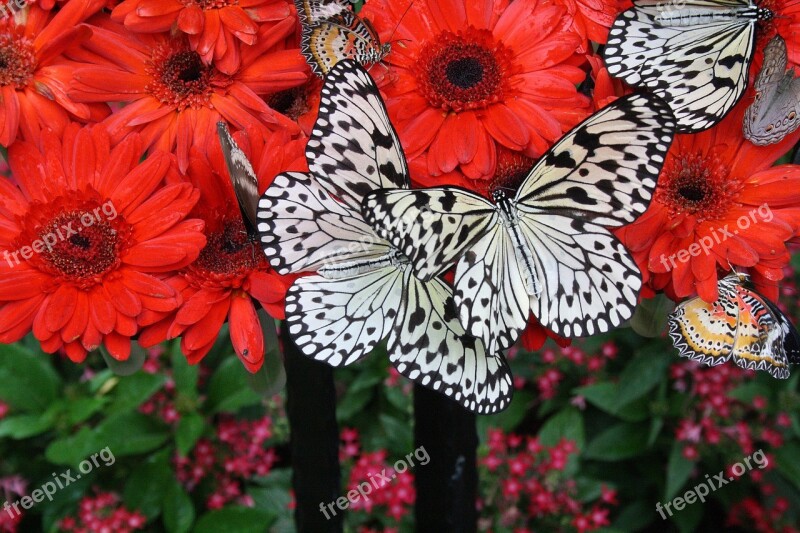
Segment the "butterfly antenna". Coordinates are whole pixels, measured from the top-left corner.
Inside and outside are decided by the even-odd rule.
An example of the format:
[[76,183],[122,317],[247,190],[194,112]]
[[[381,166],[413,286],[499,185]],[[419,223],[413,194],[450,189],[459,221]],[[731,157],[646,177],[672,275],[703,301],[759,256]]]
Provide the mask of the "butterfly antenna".
[[[392,39],[397,30],[405,17],[413,5],[415,0],[412,0],[406,8],[397,23],[389,37],[387,43],[395,42]],[[396,42],[404,41],[409,41],[412,39],[398,39]]]

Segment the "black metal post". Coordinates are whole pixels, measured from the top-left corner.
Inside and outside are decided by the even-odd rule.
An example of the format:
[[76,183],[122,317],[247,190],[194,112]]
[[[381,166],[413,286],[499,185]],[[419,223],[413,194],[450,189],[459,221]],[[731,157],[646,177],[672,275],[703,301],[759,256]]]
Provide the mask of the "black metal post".
[[429,463],[414,470],[416,490],[415,517],[416,531],[423,532],[471,533],[476,531],[477,525],[476,497],[477,491],[476,453],[478,441],[476,427],[476,416],[444,396],[419,385],[414,385],[415,447],[423,446],[430,457]]
[[339,533],[343,531],[343,511],[334,504],[341,495],[341,478],[339,460],[339,434],[336,416],[336,398],[332,367],[308,358],[298,351],[288,334],[286,322],[281,325],[281,337],[285,358],[288,421],[290,426],[290,449],[293,472],[292,482],[296,500],[295,521],[298,533]]

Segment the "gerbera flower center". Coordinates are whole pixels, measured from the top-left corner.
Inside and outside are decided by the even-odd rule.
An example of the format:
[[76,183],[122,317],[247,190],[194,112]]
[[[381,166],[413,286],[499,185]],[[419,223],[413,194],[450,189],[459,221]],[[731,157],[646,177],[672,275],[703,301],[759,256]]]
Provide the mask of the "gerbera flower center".
[[215,86],[228,80],[211,66],[205,64],[198,53],[187,48],[173,41],[158,47],[153,53],[147,68],[148,74],[152,77],[152,81],[148,84],[147,89],[151,94],[163,104],[176,106],[178,110],[208,106],[210,97]]
[[26,87],[32,78],[36,68],[36,62],[33,45],[30,40],[19,35],[6,34],[0,35],[0,86],[14,85],[18,90]]
[[40,206],[41,216],[33,216],[32,224],[26,225],[32,229],[24,232],[18,242],[24,244],[20,248],[23,257],[29,254],[28,260],[39,268],[81,288],[85,289],[101,282],[105,275],[113,271],[120,265],[122,252],[128,244],[130,229],[116,214],[112,220],[107,217],[97,204],[85,203],[81,206],[55,212],[45,206]]
[[275,93],[268,98],[267,102],[270,107],[279,113],[295,121],[301,116],[310,110],[307,98],[306,86],[303,85]]
[[457,34],[450,32],[443,32],[423,46],[415,66],[415,73],[421,91],[432,106],[457,112],[469,109],[480,109],[502,100],[504,92],[504,85],[513,65],[511,51],[495,40],[488,30],[480,30],[470,26]]
[[721,217],[728,210],[731,201],[740,187],[739,180],[730,180],[728,168],[714,157],[698,153],[679,156],[669,160],[660,179],[655,198],[669,209],[673,215],[682,214],[694,215],[703,220]]
[[253,242],[249,238],[243,223],[240,219],[232,218],[224,221],[222,229],[207,234],[207,244],[196,261],[189,269],[189,279],[200,285],[204,285],[217,283],[238,288],[246,276],[252,272],[267,266],[266,258],[262,250]]
[[497,156],[497,163],[494,176],[488,181],[488,185],[482,192],[486,197],[491,197],[493,192],[500,190],[506,192],[506,196],[513,196],[517,190],[529,173],[536,161],[520,153],[507,150],[499,150]]

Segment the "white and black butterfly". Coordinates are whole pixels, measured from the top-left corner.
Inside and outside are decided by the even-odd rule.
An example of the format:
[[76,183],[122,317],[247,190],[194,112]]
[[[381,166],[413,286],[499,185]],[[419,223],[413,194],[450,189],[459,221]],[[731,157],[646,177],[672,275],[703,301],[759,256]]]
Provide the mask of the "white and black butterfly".
[[773,15],[768,9],[759,7],[751,0],[691,0],[676,2],[666,2],[662,0],[635,0],[633,7],[621,13],[612,26],[604,53],[605,60],[609,73],[632,85],[644,87],[665,99],[675,114],[679,132],[694,132],[707,129],[720,121],[743,96],[748,80],[748,72],[756,42],[756,26],[759,21],[772,19]]
[[787,51],[786,42],[777,34],[765,47],[763,66],[755,81],[756,99],[747,109],[744,117],[743,126],[744,137],[757,145],[766,145],[776,143],[800,127],[800,78],[796,77],[794,69],[787,70]]
[[625,248],[606,228],[631,223],[647,209],[668,149],[674,136],[675,120],[665,102],[655,95],[645,94],[621,98],[577,126],[543,156],[526,177],[513,200],[496,191],[493,203],[471,192],[455,187],[420,190],[381,190],[366,196],[362,213],[378,232],[408,256],[417,275],[424,280],[431,279],[457,262],[455,277],[455,300],[461,321],[467,331],[485,342],[490,353],[511,346],[525,327],[531,310],[541,324],[564,337],[578,337],[606,332],[628,319],[634,310],[641,285],[641,274]]
[[364,195],[383,187],[408,187],[408,170],[403,152],[375,84],[363,68],[351,61],[339,61],[326,76],[322,91],[319,115],[306,150],[311,174],[287,173],[279,175],[261,198],[258,209],[258,227],[264,250],[277,273],[317,272],[298,279],[288,291],[285,310],[291,336],[304,354],[334,366],[351,364],[370,352],[379,342],[388,336],[388,354],[398,371],[418,383],[448,395],[472,411],[489,413],[501,410],[509,403],[513,390],[509,369],[502,355],[489,355],[480,341],[464,333],[456,315],[451,288],[438,278],[423,282],[412,275],[407,258],[374,232],[361,216],[360,207]]
[[773,377],[784,379],[789,377],[789,364],[800,364],[800,335],[788,319],[775,304],[755,291],[746,274],[733,273],[718,281],[719,298],[710,304],[697,297],[682,302],[669,317],[669,332],[675,346],[682,356],[713,366],[732,360],[739,366],[746,369],[768,371]]

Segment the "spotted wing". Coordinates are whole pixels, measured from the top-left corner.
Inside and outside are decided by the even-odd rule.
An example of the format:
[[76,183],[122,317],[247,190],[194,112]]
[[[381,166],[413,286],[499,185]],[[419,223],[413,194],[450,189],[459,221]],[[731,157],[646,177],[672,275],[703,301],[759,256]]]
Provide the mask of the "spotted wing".
[[362,205],[363,216],[379,235],[390,242],[410,259],[416,275],[423,280],[429,280],[450,268],[467,249],[484,235],[487,229],[498,223],[497,209],[485,199],[470,192],[453,187],[435,189],[413,190],[387,189],[375,191],[366,197]]
[[341,366],[351,364],[371,352],[376,345],[389,334],[401,303],[403,290],[403,272],[393,266],[387,266],[364,273],[341,279],[328,279],[319,275],[306,276],[296,280],[287,293],[285,310],[290,336],[301,351],[308,356],[333,366]]
[[570,131],[540,159],[523,182],[516,196],[516,207],[523,212],[544,212],[579,218],[605,226],[618,226],[631,223],[647,209],[675,132],[675,121],[669,108],[661,98],[648,94],[637,94],[618,99]]
[[679,304],[669,317],[669,333],[675,347],[681,356],[697,361],[710,366],[715,366],[729,360],[734,346],[738,317],[738,308],[729,299],[719,300],[709,305],[699,297],[695,297]]
[[746,0],[690,0],[678,3],[671,3],[658,0],[638,0],[633,7],[619,14],[611,29],[604,54],[608,72],[632,85],[646,88],[666,100],[674,112],[680,132],[694,132],[707,129],[720,121],[741,98],[747,85],[748,71],[755,45],[755,28],[758,17],[758,8]]
[[312,24],[341,15],[344,12],[349,11],[353,8],[348,0],[294,0],[299,20],[303,26]]
[[744,115],[743,126],[744,137],[757,145],[762,146],[779,142],[787,135],[800,127],[800,78],[796,78],[794,70],[786,71],[787,61],[787,50],[785,41],[777,34],[764,49],[764,64],[756,79],[755,86],[756,93],[754,102],[749,106]]
[[494,353],[512,346],[526,326],[530,310],[530,299],[525,286],[525,278],[521,266],[516,259],[513,239],[503,225],[497,222],[488,230],[486,234],[463,255],[456,267],[454,283],[454,297],[461,322],[467,332],[483,341],[489,353]]
[[642,283],[639,269],[622,243],[605,228],[582,220],[546,213],[528,213],[521,217],[519,224],[530,250],[534,250],[532,258],[541,286],[541,292],[530,301],[533,312],[541,324],[563,337],[583,337],[606,332],[617,327],[633,315]]
[[307,271],[315,271],[331,265],[373,260],[386,256],[389,252],[389,244],[377,237],[356,211],[337,201],[309,174],[291,172],[278,175],[259,201],[257,214],[258,230],[262,246],[273,268],[280,274]]
[[251,238],[255,238],[257,234],[256,226],[257,222],[256,207],[259,199],[258,190],[258,180],[255,172],[247,157],[234,140],[224,122],[218,122],[217,126],[218,134],[224,158],[247,232]]
[[362,19],[350,11],[344,11],[336,16],[310,24],[304,25],[301,37],[301,50],[313,72],[321,77],[329,73],[335,65],[344,60],[352,60],[362,65],[376,63],[382,60],[389,50],[389,46],[381,44],[377,34],[371,25],[366,19]]
[[354,209],[360,210],[363,197],[378,188],[409,188],[409,172],[401,146],[374,81],[364,69],[352,61],[344,61],[337,64],[328,74],[323,85],[318,118],[307,145],[306,154],[311,172],[329,192]]
[[738,309],[738,320],[735,340],[731,356],[733,361],[739,366],[746,369],[768,371],[774,378],[785,379],[789,377],[789,366],[785,346],[787,332],[784,328],[788,320],[782,323],[760,295],[737,283],[733,290],[724,294],[720,290],[720,298],[728,298]]
[[509,404],[513,391],[513,384],[509,368],[501,354],[488,355],[482,342],[465,333],[457,317],[451,289],[438,278],[423,283],[408,272],[406,276],[406,291],[397,319],[388,339],[389,358],[399,372],[415,382],[444,394],[471,411],[483,414],[499,412]]

